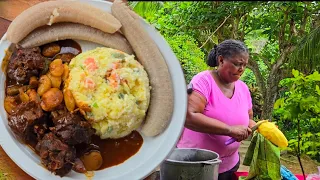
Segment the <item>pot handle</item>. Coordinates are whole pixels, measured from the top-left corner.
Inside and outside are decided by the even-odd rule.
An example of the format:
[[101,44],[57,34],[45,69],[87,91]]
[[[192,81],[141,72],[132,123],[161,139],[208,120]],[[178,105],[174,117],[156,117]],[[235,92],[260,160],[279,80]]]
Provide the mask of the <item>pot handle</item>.
[[203,164],[207,165],[220,164],[222,161],[219,159],[216,159],[207,161],[200,162]]

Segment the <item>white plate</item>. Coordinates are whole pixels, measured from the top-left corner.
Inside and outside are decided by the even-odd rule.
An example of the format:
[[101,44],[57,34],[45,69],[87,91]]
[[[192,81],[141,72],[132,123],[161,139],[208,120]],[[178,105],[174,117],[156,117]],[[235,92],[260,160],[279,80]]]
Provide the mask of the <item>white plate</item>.
[[[93,179],[116,180],[114,179],[128,180],[143,179],[149,175],[166,158],[175,146],[179,138],[183,128],[185,120],[187,103],[187,98],[185,81],[182,69],[175,55],[165,40],[154,28],[144,21],[140,20],[144,28],[156,43],[167,62],[173,83],[174,93],[174,110],[170,125],[167,128],[163,133],[156,137],[143,137],[143,144],[139,152],[127,160],[122,164],[94,172]],[[62,178],[51,173],[41,165],[39,156],[25,145],[18,142],[8,126],[6,113],[3,104],[3,100],[5,96],[4,89],[5,75],[1,70],[0,75],[0,85],[1,89],[0,98],[0,144],[5,151],[14,162],[27,173],[33,177],[33,178],[47,180]],[[111,7],[112,3],[104,1],[89,1],[81,0],[111,13]],[[11,43],[5,40],[6,35],[0,40],[0,61],[2,61],[4,57],[4,53]],[[86,179],[86,175],[72,171],[61,179]],[[80,41],[84,51],[101,45]]]

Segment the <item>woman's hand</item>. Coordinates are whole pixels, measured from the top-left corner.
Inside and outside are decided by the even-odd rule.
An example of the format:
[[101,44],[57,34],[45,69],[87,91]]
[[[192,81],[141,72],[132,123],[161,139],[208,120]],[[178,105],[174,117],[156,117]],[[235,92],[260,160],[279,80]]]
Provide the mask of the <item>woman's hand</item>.
[[249,121],[249,128],[253,128],[257,123],[251,119]]
[[248,137],[252,132],[253,131],[249,128],[241,125],[236,125],[238,126],[230,126],[229,136],[233,137],[234,138],[239,142],[248,138]]

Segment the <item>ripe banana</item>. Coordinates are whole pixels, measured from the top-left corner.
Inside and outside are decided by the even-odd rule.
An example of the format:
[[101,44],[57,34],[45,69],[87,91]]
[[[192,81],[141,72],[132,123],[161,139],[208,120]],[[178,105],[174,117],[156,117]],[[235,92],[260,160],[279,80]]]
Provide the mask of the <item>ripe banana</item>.
[[59,40],[70,39],[84,40],[94,42],[111,48],[120,50],[129,54],[133,54],[133,50],[132,50],[131,46],[126,39],[121,33],[117,32],[113,34],[106,33],[98,29],[87,26],[82,24],[74,23],[56,23],[50,26],[45,26],[37,29],[33,31],[25,38],[19,43],[23,48],[28,48],[38,46],[55,41]]
[[75,1],[66,1],[63,0],[59,1],[52,1],[42,2],[31,7],[24,11],[19,15],[15,18],[8,28],[7,35],[7,39],[13,43],[18,43],[31,32],[35,29],[42,26],[47,25],[51,25],[55,23],[62,22],[68,22],[79,23],[93,27],[105,32],[110,33],[114,33],[120,29],[121,23],[110,13],[104,11],[98,8],[92,6],[88,4]]
[[141,132],[146,136],[155,136],[163,132],[170,122],[172,115],[174,102],[172,82],[169,70],[165,61],[163,57],[156,44],[142,27],[142,26],[138,20],[139,16],[136,15],[132,16],[134,12],[129,9],[121,0],[115,0],[111,8],[113,15],[120,21],[122,25],[121,30],[131,45],[134,51],[137,56],[138,60],[145,68],[149,76],[151,88],[151,97],[149,106],[144,124],[142,126]]

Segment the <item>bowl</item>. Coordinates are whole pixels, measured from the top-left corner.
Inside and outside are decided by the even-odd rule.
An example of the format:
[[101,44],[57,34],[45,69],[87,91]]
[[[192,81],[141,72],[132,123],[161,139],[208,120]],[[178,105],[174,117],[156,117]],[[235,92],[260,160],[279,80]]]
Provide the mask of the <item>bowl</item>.
[[[94,171],[94,175],[91,179],[102,179],[106,180],[125,179],[143,179],[153,172],[167,157],[175,147],[184,127],[187,105],[187,93],[184,75],[180,64],[175,55],[166,41],[156,29],[143,20],[141,19],[142,26],[152,38],[155,42],[167,63],[173,84],[174,96],[174,109],[170,123],[163,133],[155,137],[146,137],[142,135],[143,139],[143,145],[137,153],[121,164],[97,171]],[[18,141],[8,125],[7,116],[3,102],[5,95],[4,85],[6,78],[2,70],[0,73],[0,85],[1,89],[0,96],[1,101],[0,102],[0,144],[9,157],[23,170],[31,176],[36,179],[52,180],[53,179],[87,179],[87,177],[83,174],[72,171],[65,176],[61,178],[48,171],[45,167],[41,165],[40,157],[26,145]],[[96,1],[90,1],[80,0],[111,13],[111,2],[94,0]],[[4,57],[6,48],[7,50],[12,43],[6,40],[6,33],[0,41],[0,58],[1,64]],[[101,45],[85,41],[78,41],[84,51],[92,49]]]

